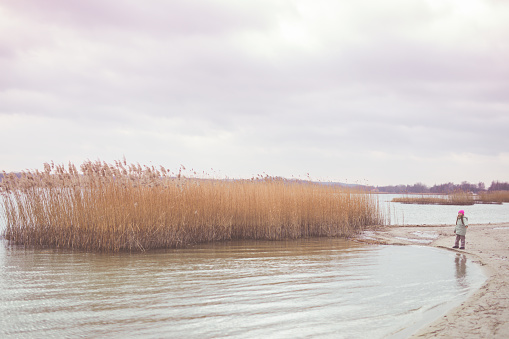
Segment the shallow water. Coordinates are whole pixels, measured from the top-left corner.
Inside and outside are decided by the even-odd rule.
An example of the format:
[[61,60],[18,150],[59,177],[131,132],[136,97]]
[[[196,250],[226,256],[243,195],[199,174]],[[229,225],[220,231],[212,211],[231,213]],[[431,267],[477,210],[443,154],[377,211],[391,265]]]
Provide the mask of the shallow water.
[[250,338],[260,337],[283,338],[382,338],[396,333],[404,337],[463,299],[482,284],[485,278],[480,268],[461,254],[421,246],[371,246],[339,239],[319,239],[276,242],[236,242],[196,246],[188,249],[132,254],[95,254],[69,251],[29,250],[0,244],[0,337],[14,338],[35,337],[95,337]]
[[438,225],[447,224],[454,225],[458,211],[461,209],[465,210],[466,217],[468,216],[470,224],[477,224],[502,223],[509,222],[509,203],[497,204],[477,204],[465,206],[461,205],[429,205],[409,204],[395,203],[389,202],[396,197],[402,197],[405,195],[393,194],[379,194],[378,196],[381,208],[390,220],[388,220],[391,225]]

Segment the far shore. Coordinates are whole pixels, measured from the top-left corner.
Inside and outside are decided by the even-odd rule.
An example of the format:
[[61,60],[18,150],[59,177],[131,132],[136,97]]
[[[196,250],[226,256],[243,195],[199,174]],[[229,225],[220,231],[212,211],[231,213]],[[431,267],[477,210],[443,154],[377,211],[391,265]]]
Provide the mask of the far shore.
[[498,224],[471,224],[467,232],[465,250],[456,250],[452,249],[454,242],[453,225],[427,226],[389,226],[381,228],[374,232],[369,232],[363,241],[391,245],[425,245],[466,254],[469,259],[482,265],[488,278],[481,288],[474,293],[464,302],[439,318],[432,323],[425,326],[412,335],[413,338],[509,338],[509,223],[502,223]]

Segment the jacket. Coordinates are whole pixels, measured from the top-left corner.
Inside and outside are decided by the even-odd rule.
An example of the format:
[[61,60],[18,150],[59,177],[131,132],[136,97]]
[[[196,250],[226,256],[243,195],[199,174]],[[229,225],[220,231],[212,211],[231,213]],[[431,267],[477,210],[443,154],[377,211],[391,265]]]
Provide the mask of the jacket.
[[466,235],[466,226],[468,226],[468,217],[464,216],[463,219],[464,223],[463,224],[461,218],[457,219],[456,223],[455,232],[458,235]]

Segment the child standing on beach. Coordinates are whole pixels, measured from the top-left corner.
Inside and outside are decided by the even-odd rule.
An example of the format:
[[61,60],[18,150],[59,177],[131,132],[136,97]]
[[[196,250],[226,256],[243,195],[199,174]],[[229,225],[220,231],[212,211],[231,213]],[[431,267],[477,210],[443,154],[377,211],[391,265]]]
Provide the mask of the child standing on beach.
[[[465,240],[466,233],[468,226],[468,219],[464,214],[464,210],[460,210],[457,217],[456,222],[455,233],[456,235],[455,244],[453,248],[465,249],[465,245],[466,239]],[[459,247],[460,242],[461,240],[461,247]]]

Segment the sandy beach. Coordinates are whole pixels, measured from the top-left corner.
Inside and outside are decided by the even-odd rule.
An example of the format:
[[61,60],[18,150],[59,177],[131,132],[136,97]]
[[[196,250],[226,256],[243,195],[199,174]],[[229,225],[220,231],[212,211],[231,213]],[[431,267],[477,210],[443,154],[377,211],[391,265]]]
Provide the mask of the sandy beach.
[[375,232],[368,232],[366,241],[371,242],[390,245],[425,245],[465,253],[469,259],[483,266],[488,279],[482,287],[473,294],[461,305],[451,310],[440,318],[415,333],[411,338],[509,338],[509,240],[509,223],[501,224],[473,224],[468,228],[466,240],[466,250],[452,250],[455,238],[453,225],[433,226],[393,226],[381,228]]

